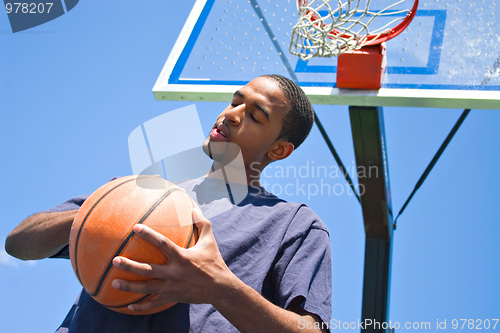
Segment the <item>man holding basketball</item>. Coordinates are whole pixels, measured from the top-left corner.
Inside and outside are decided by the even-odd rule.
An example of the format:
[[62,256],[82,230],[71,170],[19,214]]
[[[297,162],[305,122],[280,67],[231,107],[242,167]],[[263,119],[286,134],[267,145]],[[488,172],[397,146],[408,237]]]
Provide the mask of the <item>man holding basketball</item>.
[[[256,78],[234,93],[232,102],[217,119],[205,143],[206,150],[214,160],[213,174],[217,169],[219,159],[211,148],[213,143],[230,143],[238,146],[243,157],[248,187],[248,196],[238,205],[225,200],[205,200],[204,193],[213,192],[216,185],[209,176],[186,183],[186,190],[194,195],[202,211],[193,214],[199,233],[199,242],[190,249],[181,248],[147,226],[135,225],[134,232],[160,249],[169,260],[164,266],[137,262],[118,256],[113,261],[114,267],[152,278],[142,282],[114,280],[112,286],[120,290],[158,295],[146,302],[128,306],[132,311],[143,311],[168,303],[179,303],[164,311],[148,316],[134,316],[121,314],[102,307],[83,290],[58,332],[232,332],[237,330],[243,332],[327,332],[331,313],[331,263],[329,234],[326,227],[307,206],[282,201],[260,187],[260,173],[272,162],[286,158],[304,141],[311,129],[314,119],[312,108],[303,91],[292,81],[276,74]],[[7,238],[6,249],[12,255],[22,259],[38,259],[48,257],[67,257],[67,245],[72,221],[86,197],[77,197],[48,211],[33,215],[21,223]],[[201,213],[212,209],[221,210],[208,222]]]

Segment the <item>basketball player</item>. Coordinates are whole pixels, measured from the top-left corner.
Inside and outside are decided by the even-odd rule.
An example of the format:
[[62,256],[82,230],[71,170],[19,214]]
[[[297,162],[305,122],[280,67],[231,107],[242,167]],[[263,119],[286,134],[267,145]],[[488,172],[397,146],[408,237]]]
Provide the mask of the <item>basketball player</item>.
[[[304,205],[286,202],[269,193],[260,186],[260,175],[267,165],[287,157],[305,140],[315,120],[311,104],[301,89],[293,81],[277,75],[266,75],[253,80],[236,92],[231,103],[217,119],[205,143],[206,151],[217,161],[209,146],[215,142],[228,142],[236,145],[241,149],[247,177],[248,195],[241,203],[237,204],[222,200],[204,200],[203,193],[213,192],[215,186],[209,176],[185,183],[186,190],[193,195],[202,212],[220,209],[221,213],[207,221],[199,211],[194,216],[199,233],[199,242],[190,249],[181,248],[147,226],[135,225],[134,232],[160,249],[169,260],[166,265],[153,265],[133,261],[123,257],[115,257],[112,264],[117,268],[152,278],[142,282],[115,280],[111,282],[113,287],[120,290],[158,295],[146,302],[128,306],[133,311],[143,311],[168,303],[178,303],[172,307],[157,314],[141,316],[126,315],[110,310],[99,304],[83,290],[57,332],[298,332],[327,332],[331,313],[331,257],[328,231],[317,215]],[[6,250],[15,257],[32,260],[50,257],[68,258],[68,241],[71,224],[86,196],[81,196],[70,200],[47,211],[30,216],[11,232],[6,241]]]

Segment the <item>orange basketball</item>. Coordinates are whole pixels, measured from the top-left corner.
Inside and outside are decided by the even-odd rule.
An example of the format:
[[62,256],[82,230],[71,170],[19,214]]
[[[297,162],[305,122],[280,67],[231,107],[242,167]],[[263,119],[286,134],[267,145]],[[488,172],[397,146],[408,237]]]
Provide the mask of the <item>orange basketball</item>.
[[194,245],[198,239],[197,230],[193,221],[192,212],[195,205],[191,198],[179,187],[157,176],[127,176],[112,181],[99,188],[83,203],[72,225],[69,244],[71,262],[76,275],[85,290],[97,301],[110,309],[126,314],[148,314],[161,311],[173,305],[169,304],[147,311],[140,312],[128,310],[128,305],[142,302],[154,296],[150,294],[139,294],[114,289],[110,284],[115,278],[135,281],[149,279],[142,276],[114,268],[112,264],[113,258],[119,255],[140,262],[155,264],[165,264],[168,260],[158,248],[134,234],[132,229],[135,224],[144,224],[161,233],[181,247],[188,248]]

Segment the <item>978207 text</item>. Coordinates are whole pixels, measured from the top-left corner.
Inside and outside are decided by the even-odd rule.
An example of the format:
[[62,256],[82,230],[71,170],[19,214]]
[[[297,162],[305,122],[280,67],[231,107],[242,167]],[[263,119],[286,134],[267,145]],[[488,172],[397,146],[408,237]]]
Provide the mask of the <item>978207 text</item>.
[[[500,319],[451,319],[451,329],[472,330],[495,330]],[[443,326],[446,328],[446,320],[444,320]]]
[[448,329],[465,331],[466,330],[495,330],[500,327],[498,324],[500,319],[467,319],[463,318],[459,319],[446,319],[442,320],[436,319],[434,323],[429,321],[425,322],[407,322],[401,323],[396,321],[382,322],[373,319],[369,319],[354,321],[341,321],[337,319],[331,319],[330,322],[317,322],[313,323],[301,318],[298,321],[298,329],[314,329],[345,330],[376,329],[414,330],[421,331],[427,330],[438,331]]
[[6,2],[5,5],[6,11],[9,15],[10,13],[21,14],[36,14],[49,13],[54,3],[32,3],[12,2],[14,3]]

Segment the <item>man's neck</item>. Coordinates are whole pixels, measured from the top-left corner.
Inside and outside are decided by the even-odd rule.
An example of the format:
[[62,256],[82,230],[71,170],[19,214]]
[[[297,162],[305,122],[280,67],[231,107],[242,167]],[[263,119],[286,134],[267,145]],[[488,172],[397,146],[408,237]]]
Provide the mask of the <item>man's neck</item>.
[[243,168],[241,167],[234,167],[226,165],[223,165],[215,161],[214,161],[210,170],[205,177],[219,179],[224,181],[227,183],[243,184],[248,185],[254,187],[261,187],[260,180],[261,170],[256,168],[248,167]]

